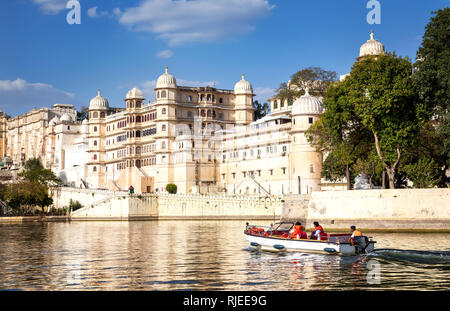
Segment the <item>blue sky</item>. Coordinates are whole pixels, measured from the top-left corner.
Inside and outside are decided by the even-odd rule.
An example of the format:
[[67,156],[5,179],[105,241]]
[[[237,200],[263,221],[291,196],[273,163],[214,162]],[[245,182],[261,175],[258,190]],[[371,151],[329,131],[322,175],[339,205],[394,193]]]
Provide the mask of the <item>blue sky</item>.
[[156,80],[167,64],[180,85],[210,85],[215,81],[217,88],[232,89],[243,73],[252,84],[258,100],[264,100],[272,96],[272,91],[297,71],[310,66],[317,66],[343,74],[348,73],[359,52],[359,48],[369,37],[370,29],[374,30],[376,38],[384,44],[386,49],[414,59],[427,23],[435,10],[449,6],[450,0],[381,0],[381,25],[369,25],[365,19],[370,10],[366,8],[368,0],[172,0],[81,0],[81,25],[69,25],[65,19],[70,10],[65,8],[68,0],[15,0],[0,2],[0,109],[13,116],[41,107],[49,107],[56,103],[68,103],[79,107],[88,105],[91,98],[96,97],[98,87],[114,108],[124,106],[123,99],[127,91],[134,86],[141,88],[147,99],[154,99],[153,89]]

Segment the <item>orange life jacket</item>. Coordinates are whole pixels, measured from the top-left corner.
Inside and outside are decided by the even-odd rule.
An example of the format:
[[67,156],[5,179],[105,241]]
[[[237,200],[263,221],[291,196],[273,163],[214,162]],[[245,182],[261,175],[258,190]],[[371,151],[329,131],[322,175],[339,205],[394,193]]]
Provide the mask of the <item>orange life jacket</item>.
[[296,238],[298,234],[299,238],[300,236],[303,231],[303,227],[300,225],[296,225],[295,227],[294,225],[294,230],[291,234],[291,238]]
[[354,236],[362,236],[363,235],[362,232],[358,231],[359,230],[354,230],[353,233]]

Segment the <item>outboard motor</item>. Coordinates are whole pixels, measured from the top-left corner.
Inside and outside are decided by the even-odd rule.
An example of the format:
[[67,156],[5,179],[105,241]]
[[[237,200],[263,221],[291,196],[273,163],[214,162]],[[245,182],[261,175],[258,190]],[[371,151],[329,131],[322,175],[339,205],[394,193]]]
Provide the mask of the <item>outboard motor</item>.
[[365,254],[365,251],[368,245],[369,245],[369,241],[367,237],[365,236],[357,236],[355,237],[354,238],[354,243],[356,254]]

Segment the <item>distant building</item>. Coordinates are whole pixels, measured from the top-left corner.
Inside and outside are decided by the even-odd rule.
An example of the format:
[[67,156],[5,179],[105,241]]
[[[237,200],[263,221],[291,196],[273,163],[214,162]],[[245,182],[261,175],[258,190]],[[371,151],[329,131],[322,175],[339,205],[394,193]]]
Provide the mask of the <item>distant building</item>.
[[[179,86],[167,69],[157,80],[155,89],[156,101],[145,103],[142,91],[135,87],[125,94],[124,107],[112,108],[100,92],[90,101],[88,119],[77,122],[77,111],[70,105],[55,105],[51,108],[41,108],[11,119],[0,116],[0,151],[5,150],[15,167],[21,167],[29,158],[41,158],[45,167],[50,168],[69,186],[127,191],[132,185],[137,193],[165,192],[166,184],[172,183],[177,185],[178,193],[214,192],[218,193],[263,195],[306,194],[324,189],[336,189],[344,184],[329,183],[321,179],[322,157],[307,141],[305,133],[311,125],[318,121],[323,111],[322,99],[311,95],[307,87],[304,95],[291,102],[281,100],[276,97],[269,99],[271,113],[260,120],[254,120],[253,89],[243,74],[232,91],[213,87],[199,87]],[[371,39],[361,47],[359,59],[384,53],[384,47],[374,39],[372,32]]]

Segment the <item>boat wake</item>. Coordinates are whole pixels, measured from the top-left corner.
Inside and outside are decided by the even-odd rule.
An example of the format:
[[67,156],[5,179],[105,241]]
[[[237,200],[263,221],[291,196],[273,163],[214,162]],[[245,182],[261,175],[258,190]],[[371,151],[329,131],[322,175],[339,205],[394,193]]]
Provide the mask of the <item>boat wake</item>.
[[402,261],[425,264],[450,264],[450,251],[429,251],[413,250],[391,249],[375,249],[375,250],[367,254],[367,257],[384,258],[382,259]]

